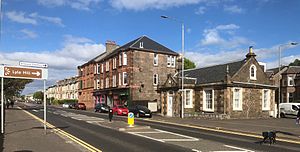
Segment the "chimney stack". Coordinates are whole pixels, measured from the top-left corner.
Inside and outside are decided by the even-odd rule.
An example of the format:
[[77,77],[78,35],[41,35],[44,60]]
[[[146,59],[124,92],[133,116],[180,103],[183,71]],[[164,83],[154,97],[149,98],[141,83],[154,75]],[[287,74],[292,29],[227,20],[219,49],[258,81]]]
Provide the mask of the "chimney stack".
[[107,40],[106,43],[106,52],[109,53],[110,53],[114,50],[118,48],[118,45],[114,42],[116,41]]

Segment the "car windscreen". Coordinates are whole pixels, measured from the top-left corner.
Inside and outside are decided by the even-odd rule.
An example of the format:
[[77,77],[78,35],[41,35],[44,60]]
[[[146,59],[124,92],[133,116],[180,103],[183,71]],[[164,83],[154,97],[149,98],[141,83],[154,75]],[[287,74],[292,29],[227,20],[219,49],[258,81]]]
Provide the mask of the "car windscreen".
[[144,106],[138,106],[137,107],[139,110],[148,111],[150,110],[146,107]]
[[116,106],[119,108],[127,108],[124,106]]

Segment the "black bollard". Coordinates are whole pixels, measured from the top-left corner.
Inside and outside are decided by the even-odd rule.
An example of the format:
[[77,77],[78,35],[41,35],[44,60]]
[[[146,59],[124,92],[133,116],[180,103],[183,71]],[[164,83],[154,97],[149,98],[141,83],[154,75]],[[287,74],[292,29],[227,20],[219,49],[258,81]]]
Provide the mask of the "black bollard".
[[113,115],[113,110],[111,109],[109,109],[109,121],[111,122]]

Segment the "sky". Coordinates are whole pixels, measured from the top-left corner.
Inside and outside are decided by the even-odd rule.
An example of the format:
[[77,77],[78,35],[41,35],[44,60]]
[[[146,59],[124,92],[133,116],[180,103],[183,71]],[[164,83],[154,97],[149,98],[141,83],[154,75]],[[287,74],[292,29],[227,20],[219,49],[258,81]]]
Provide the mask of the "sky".
[[[253,46],[258,61],[267,63],[267,68],[278,67],[279,55],[279,47],[282,51],[282,64],[286,65],[300,57],[300,44],[295,46],[287,45],[292,42],[300,42],[300,0],[174,0],[2,0],[2,10],[0,50],[0,64],[17,65],[22,61],[45,63],[49,64],[49,76],[46,85],[51,86],[58,80],[77,75],[77,67],[105,51],[105,41],[110,40],[122,45],[145,34],[152,39],[181,54],[181,23],[185,24],[185,56],[196,63],[197,67],[202,67],[231,62],[244,59],[249,46]],[[32,93],[43,88],[43,82],[37,81],[26,86],[23,94]],[[161,15],[169,16],[169,19],[162,19]]]

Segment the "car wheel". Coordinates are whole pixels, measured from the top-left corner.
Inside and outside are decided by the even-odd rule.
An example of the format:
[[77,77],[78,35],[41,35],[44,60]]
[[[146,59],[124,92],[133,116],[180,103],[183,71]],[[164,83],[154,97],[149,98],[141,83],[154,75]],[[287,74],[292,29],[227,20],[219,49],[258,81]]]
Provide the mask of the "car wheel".
[[138,119],[140,116],[140,114],[138,112],[136,116]]
[[284,113],[280,113],[280,117],[283,118],[285,118],[285,114]]
[[97,108],[96,110],[95,108],[95,112],[98,112]]

